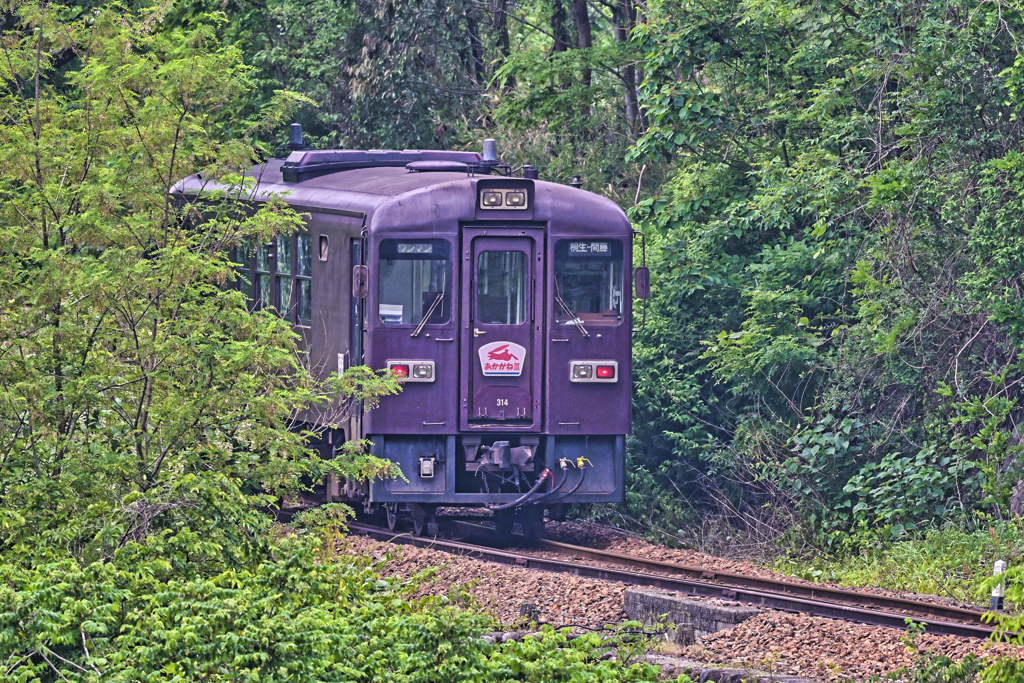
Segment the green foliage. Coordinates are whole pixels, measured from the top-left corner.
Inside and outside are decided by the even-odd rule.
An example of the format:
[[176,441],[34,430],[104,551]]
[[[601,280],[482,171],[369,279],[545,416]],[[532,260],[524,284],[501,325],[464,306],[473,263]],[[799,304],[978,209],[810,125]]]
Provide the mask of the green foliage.
[[[294,120],[303,124],[306,145],[319,148],[478,148],[482,137],[498,137],[502,158],[515,166],[528,163],[538,166],[545,178],[566,182],[581,172],[588,189],[607,194],[625,206],[660,181],[659,164],[635,165],[626,161],[626,153],[645,122],[636,103],[639,46],[628,40],[638,10],[632,2],[622,1],[588,9],[592,43],[588,48],[569,35],[578,31],[566,13],[565,0],[487,5],[472,1],[400,0],[347,1],[235,0],[225,3],[202,0],[182,0],[168,12],[170,25],[193,26],[223,12],[230,20],[217,29],[222,40],[236,46],[254,70],[250,77],[253,89],[244,113],[259,112],[284,91],[304,105]],[[260,134],[269,151],[285,152],[286,131],[281,127]]]
[[885,455],[879,463],[868,463],[850,478],[842,492],[857,495],[857,502],[852,505],[853,525],[863,529],[877,527],[883,539],[900,537],[910,529],[946,518],[949,504],[962,503],[963,499],[970,499],[972,490],[977,488],[977,480],[968,477],[972,468],[970,462],[954,461],[949,457],[935,458],[933,448],[925,448],[913,458],[894,453]]
[[634,35],[644,52],[641,98],[651,124],[631,153],[638,162],[656,159],[673,167],[659,193],[638,203],[631,215],[653,238],[654,298],[636,357],[638,434],[644,468],[659,478],[661,489],[694,496],[742,526],[773,514],[778,534],[797,516],[805,539],[830,547],[869,544],[981,510],[1005,516],[1019,472],[1020,303],[1020,165],[1017,32],[1022,17],[1016,8],[970,1],[921,3],[894,1],[853,6],[843,3],[653,3]]
[[381,580],[373,564],[347,555],[331,557],[314,538],[284,537],[267,548],[268,552],[249,565],[206,576],[181,571],[167,560],[167,543],[185,552],[202,552],[202,539],[177,537],[152,540],[124,551],[114,560],[81,565],[71,559],[24,567],[0,564],[0,660],[5,663],[5,680],[128,681],[233,680],[304,681],[609,681],[657,681],[657,667],[625,661],[601,661],[602,654],[629,645],[594,633],[571,641],[547,627],[539,636],[497,646],[479,638],[491,621],[467,608],[466,596],[455,591],[444,597],[413,598],[419,581]]
[[[594,47],[551,52],[544,36],[524,35],[521,39],[522,48],[501,61],[492,80],[502,93],[492,111],[493,122],[488,133],[499,138],[502,155],[513,164],[534,164],[546,180],[568,184],[576,173],[583,177],[585,189],[607,195],[623,205],[631,205],[643,181],[639,176],[640,168],[626,161],[628,148],[635,141],[637,124],[623,117],[621,98],[623,71],[632,67],[639,57],[635,43],[617,41],[608,32],[600,32]],[[658,170],[648,169],[646,184],[658,183]],[[592,74],[589,82],[579,77],[581,71]],[[543,21],[543,12],[537,12],[532,19]]]
[[[375,0],[371,2],[270,0],[266,2],[239,0],[228,3],[186,0],[169,15],[172,22],[188,26],[205,21],[211,13],[224,12],[232,19],[220,32],[225,41],[236,45],[253,68],[253,94],[247,103],[249,110],[257,110],[282,90],[302,94],[307,105],[296,120],[304,124],[306,145],[324,148],[445,148],[459,141],[458,135],[478,116],[489,57],[485,58],[481,35],[486,25],[485,14],[472,2],[439,2],[435,0]],[[273,139],[276,147],[287,145],[287,130],[281,127],[265,137]]]
[[956,524],[948,523],[943,527],[909,532],[896,541],[875,541],[873,545],[827,555],[815,553],[804,556],[794,555],[776,560],[772,566],[775,570],[810,580],[831,581],[850,586],[876,586],[897,591],[946,596],[967,604],[987,604],[991,587],[986,588],[995,560],[1006,560],[1011,567],[1024,560],[1024,530],[1019,521],[1006,522],[978,519]]
[[[656,681],[657,668],[631,662],[642,642],[593,634],[571,641],[550,629],[522,643],[493,645],[477,636],[493,624],[456,591],[444,598],[414,598],[420,581],[383,580],[367,560],[335,555],[336,532],[350,511],[327,505],[296,520],[323,536],[273,529],[260,509],[298,486],[303,477],[399,475],[390,463],[366,455],[364,442],[350,442],[329,462],[309,452],[299,418],[312,411],[342,419],[353,403],[369,408],[400,388],[395,378],[360,367],[321,380],[301,364],[294,333],[271,311],[250,312],[235,289],[227,249],[298,229],[302,218],[277,201],[253,210],[241,200],[249,184],[240,173],[263,151],[257,141],[303,97],[281,92],[253,107],[250,93],[261,86],[236,47],[221,45],[222,18],[199,13],[165,25],[166,6],[134,14],[119,6],[77,15],[60,6],[25,3],[1,46],[5,84],[0,139],[0,579],[0,677],[14,681],[338,680],[374,681]],[[196,170],[230,188],[200,205],[172,192],[177,179]],[[602,658],[614,648],[617,661]]]
[[916,641],[918,636],[926,631],[924,624],[908,623],[908,631],[904,642],[917,659],[913,666],[895,671],[887,675],[883,680],[891,680],[909,683],[1012,683],[1019,680],[1024,671],[1019,660],[1005,656],[982,659],[972,653],[968,654],[959,661],[955,661],[948,656],[922,651]]
[[[65,8],[26,3],[19,6],[20,27],[3,42],[4,118],[0,125],[0,339],[0,550],[13,556],[74,557],[86,562],[113,556],[120,548],[164,531],[187,529],[211,541],[197,562],[243,562],[266,523],[254,506],[272,504],[279,493],[298,487],[301,477],[337,472],[382,475],[390,472],[388,464],[359,456],[357,445],[340,461],[322,462],[307,450],[305,434],[291,428],[301,411],[355,401],[374,402],[398,389],[394,379],[359,368],[321,382],[300,365],[292,330],[269,311],[249,313],[239,292],[223,285],[233,277],[225,251],[243,240],[296,231],[302,219],[279,202],[248,213],[237,198],[246,185],[238,173],[258,154],[253,138],[268,121],[279,120],[293,99],[283,94],[261,119],[248,122],[249,137],[233,137],[251,73],[234,47],[221,47],[211,24],[157,32],[164,8],[133,16],[114,7],[69,20]],[[233,188],[200,207],[171,194],[175,181],[196,169]],[[55,56],[68,54],[73,68],[58,70]]]
[[980,683],[1013,683],[1020,680],[1024,677],[1024,663],[1016,659],[1008,657],[1002,657],[985,668],[980,675]]

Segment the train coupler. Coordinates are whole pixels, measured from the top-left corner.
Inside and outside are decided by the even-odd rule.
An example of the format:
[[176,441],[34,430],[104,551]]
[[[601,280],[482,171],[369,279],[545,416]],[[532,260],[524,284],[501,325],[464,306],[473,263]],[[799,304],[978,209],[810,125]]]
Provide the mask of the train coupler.
[[509,441],[496,441],[490,446],[480,445],[479,442],[473,443],[468,443],[464,441],[463,445],[466,451],[466,471],[477,472],[482,469],[489,471],[502,470],[509,470],[516,466],[520,471],[529,472],[534,471],[534,459],[537,449],[536,445],[528,444],[512,447]]

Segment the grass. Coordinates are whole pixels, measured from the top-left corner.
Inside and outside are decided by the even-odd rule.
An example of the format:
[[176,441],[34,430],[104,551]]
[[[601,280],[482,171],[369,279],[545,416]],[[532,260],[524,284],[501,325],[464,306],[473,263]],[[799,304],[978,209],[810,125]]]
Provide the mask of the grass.
[[770,564],[771,569],[810,580],[831,581],[850,586],[872,586],[894,590],[946,596],[962,602],[988,606],[989,595],[982,586],[983,581],[991,576],[994,562],[1003,559],[1011,566],[1021,563],[1024,556],[1024,520],[994,522],[985,528],[973,529],[951,524],[929,531],[918,537],[864,549],[858,554],[829,557],[783,557]]

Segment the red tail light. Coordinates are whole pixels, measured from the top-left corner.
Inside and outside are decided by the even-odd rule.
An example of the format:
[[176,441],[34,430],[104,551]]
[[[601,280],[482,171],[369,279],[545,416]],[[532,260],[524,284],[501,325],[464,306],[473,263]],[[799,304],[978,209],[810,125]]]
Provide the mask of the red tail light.
[[617,383],[618,365],[617,361],[601,360],[572,360],[569,364],[569,380],[574,383]]
[[435,361],[431,360],[421,360],[395,359],[386,361],[388,371],[394,376],[400,378],[406,383],[434,383],[436,375],[436,368]]

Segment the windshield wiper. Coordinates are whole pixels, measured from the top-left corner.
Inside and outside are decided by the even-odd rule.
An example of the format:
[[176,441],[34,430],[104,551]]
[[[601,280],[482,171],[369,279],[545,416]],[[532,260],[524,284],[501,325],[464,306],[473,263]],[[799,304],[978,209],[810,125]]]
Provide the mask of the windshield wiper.
[[418,337],[433,314],[438,305],[441,301],[444,295],[444,291],[437,294],[431,305],[419,324],[411,335],[413,338]]
[[565,313],[570,318],[569,322],[573,323],[584,337],[589,337],[590,335],[577,315],[571,310],[560,296],[556,295],[555,300],[561,307]]

